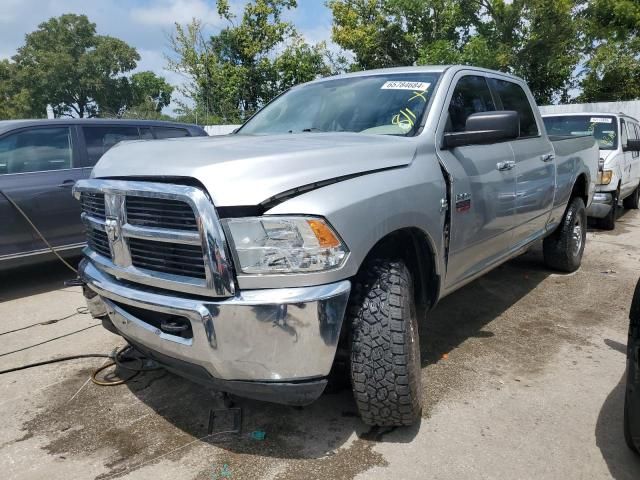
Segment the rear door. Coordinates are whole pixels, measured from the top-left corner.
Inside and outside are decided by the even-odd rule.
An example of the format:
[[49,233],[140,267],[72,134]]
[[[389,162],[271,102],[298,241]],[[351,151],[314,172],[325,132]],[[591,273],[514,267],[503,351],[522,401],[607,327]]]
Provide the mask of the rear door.
[[[515,203],[515,185],[514,156],[508,141],[485,145],[473,145],[437,150],[441,161],[452,178],[452,199],[450,252],[446,280],[447,288],[453,287],[478,273],[509,253],[512,243],[512,232]],[[448,110],[443,114],[437,133],[437,138],[441,139],[444,133],[464,131],[467,118],[474,113],[496,111],[496,103],[484,76],[460,72],[454,78],[447,100]]]
[[[71,189],[75,182],[82,177],[82,169],[77,167],[78,157],[75,147],[77,140],[75,126],[44,126],[24,128],[4,135],[0,140],[0,189],[12,198],[28,216],[53,246],[61,247],[81,244],[82,240],[79,203],[72,196]],[[11,256],[46,249],[46,245],[35,234],[27,222],[3,196],[0,200],[0,217],[2,218],[0,238],[0,256]]]
[[539,121],[534,112],[533,99],[528,96],[524,88],[517,82],[492,77],[489,81],[497,97],[499,109],[516,111],[519,115],[520,123],[520,136],[517,140],[510,142],[515,158],[516,193],[514,221],[514,244],[526,243],[544,232],[553,204],[556,180],[556,166],[554,159],[552,144],[546,136],[542,136]]

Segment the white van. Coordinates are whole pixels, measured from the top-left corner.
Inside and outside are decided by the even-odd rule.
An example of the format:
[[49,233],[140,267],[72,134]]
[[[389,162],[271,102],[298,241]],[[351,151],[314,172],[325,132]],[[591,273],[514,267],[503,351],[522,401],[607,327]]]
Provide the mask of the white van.
[[543,118],[547,132],[551,136],[570,136],[594,135],[599,143],[600,157],[598,168],[596,192],[592,203],[588,210],[588,215],[597,219],[600,227],[609,230],[614,230],[616,218],[616,208],[622,200],[625,209],[638,209],[640,190],[640,151],[630,149],[631,145],[640,142],[640,126],[638,120],[622,113],[585,112],[585,113],[544,114]]

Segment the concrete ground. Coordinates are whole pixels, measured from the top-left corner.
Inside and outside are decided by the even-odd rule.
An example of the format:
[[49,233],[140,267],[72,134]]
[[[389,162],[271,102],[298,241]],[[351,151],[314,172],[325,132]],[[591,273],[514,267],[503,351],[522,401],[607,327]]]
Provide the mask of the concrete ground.
[[[623,441],[622,416],[627,318],[633,288],[640,274],[640,212],[626,212],[614,232],[590,231],[582,269],[573,275],[556,275],[543,268],[539,249],[523,255],[443,300],[421,325],[425,411],[420,426],[386,431],[366,428],[358,419],[349,391],[326,394],[310,407],[299,409],[243,400],[244,434],[207,435],[208,409],[220,403],[206,390],[163,371],[146,373],[119,387],[99,387],[88,381],[92,371],[105,362],[104,358],[83,359],[0,375],[0,477],[8,479],[130,478],[141,479],[328,479],[414,479],[543,479],[640,478],[640,459],[629,452]],[[110,352],[124,342],[102,329],[89,316],[80,314],[52,323],[48,321],[72,314],[84,304],[78,288],[63,288],[62,281],[70,275],[55,263],[0,275],[0,369],[70,354]],[[265,440],[251,439],[249,431],[266,431]]]

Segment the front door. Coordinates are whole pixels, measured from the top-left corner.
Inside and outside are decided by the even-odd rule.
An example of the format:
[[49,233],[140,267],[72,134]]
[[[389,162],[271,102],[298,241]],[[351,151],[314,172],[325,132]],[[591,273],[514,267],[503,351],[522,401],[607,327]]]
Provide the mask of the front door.
[[[467,146],[439,150],[440,160],[452,178],[451,223],[451,233],[449,247],[449,259],[446,277],[446,288],[451,288],[478,273],[508,253],[511,247],[516,184],[515,175],[515,160],[509,142],[500,142],[495,144]],[[481,76],[460,74],[454,81],[448,108],[441,121],[445,127],[438,127],[438,139],[443,133],[464,131],[467,118],[474,113],[496,110],[496,105],[485,78]]]
[[[50,127],[27,128],[7,135],[0,139],[0,188],[15,201],[52,245],[59,247],[82,243],[83,238],[79,204],[73,197],[71,191],[74,183],[86,175],[85,169],[74,167],[74,127],[56,126]],[[0,255],[8,255],[45,249],[47,247],[34,232],[32,228],[8,201],[3,197],[0,201],[4,220],[0,237]]]

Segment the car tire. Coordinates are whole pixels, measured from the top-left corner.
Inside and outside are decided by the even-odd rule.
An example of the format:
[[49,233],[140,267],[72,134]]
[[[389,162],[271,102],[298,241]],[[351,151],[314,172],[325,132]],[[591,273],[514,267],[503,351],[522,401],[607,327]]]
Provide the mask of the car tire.
[[627,347],[627,360],[625,393],[624,416],[624,434],[625,440],[629,448],[633,451],[640,454],[640,373],[638,370],[640,359],[636,358],[640,353],[640,281],[638,281],[634,294],[630,311],[630,320]]
[[610,231],[615,229],[616,218],[617,214],[617,208],[619,201],[619,191],[617,191],[612,194],[614,197],[612,203],[612,207],[608,214],[604,217],[598,220],[597,224],[599,228]]
[[365,424],[375,426],[406,426],[416,423],[420,418],[422,409],[420,348],[412,276],[403,261],[376,259],[364,265],[354,282],[349,306],[350,340],[350,365],[352,389],[359,413]]
[[549,267],[553,269],[569,273],[576,271],[580,266],[586,240],[587,217],[584,202],[581,197],[575,197],[570,202],[561,223],[553,233],[544,239],[543,246],[543,252],[545,264]]
[[623,200],[623,205],[625,209],[638,209],[640,205],[640,184],[633,192],[631,195]]

